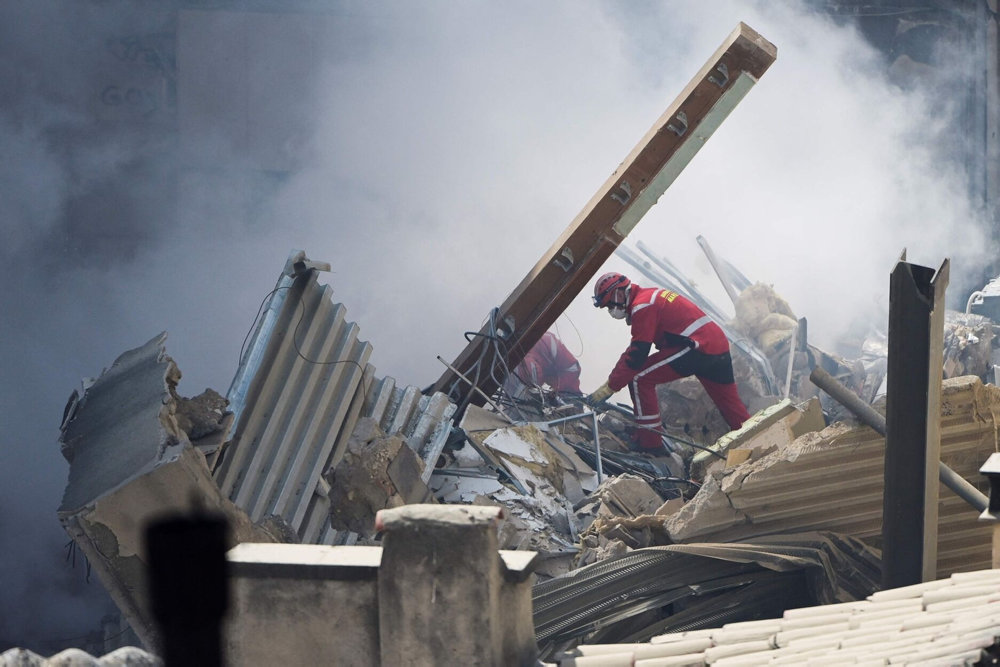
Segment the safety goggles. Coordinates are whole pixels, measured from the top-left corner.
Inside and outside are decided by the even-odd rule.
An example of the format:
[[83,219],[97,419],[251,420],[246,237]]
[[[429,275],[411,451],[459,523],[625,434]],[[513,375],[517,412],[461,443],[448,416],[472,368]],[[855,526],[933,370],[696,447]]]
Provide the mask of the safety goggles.
[[615,305],[621,307],[625,307],[625,304],[619,303],[610,303],[602,305],[602,301],[615,289],[626,280],[623,276],[608,287],[592,297],[594,306],[598,308]]

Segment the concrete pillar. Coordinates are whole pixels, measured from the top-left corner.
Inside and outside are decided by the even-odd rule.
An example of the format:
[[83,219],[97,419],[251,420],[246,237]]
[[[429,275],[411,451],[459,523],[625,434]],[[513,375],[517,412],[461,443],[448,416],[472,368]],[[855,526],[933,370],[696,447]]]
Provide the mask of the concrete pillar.
[[375,529],[384,533],[382,562],[378,578],[379,629],[382,665],[534,665],[537,652],[531,616],[530,557],[515,566],[498,551],[497,526],[503,515],[499,507],[440,505],[410,505],[378,512]]

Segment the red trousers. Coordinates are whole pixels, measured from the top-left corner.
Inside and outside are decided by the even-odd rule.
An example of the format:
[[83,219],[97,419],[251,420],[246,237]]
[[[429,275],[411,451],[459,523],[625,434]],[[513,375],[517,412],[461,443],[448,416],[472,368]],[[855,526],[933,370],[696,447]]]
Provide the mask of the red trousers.
[[656,386],[692,375],[697,377],[731,429],[738,429],[750,416],[738,393],[733,377],[731,357],[729,353],[709,355],[696,350],[684,350],[668,349],[649,356],[643,366],[628,385],[632,397],[636,421],[638,425],[637,438],[640,448],[646,450],[662,450],[659,402],[656,393]]

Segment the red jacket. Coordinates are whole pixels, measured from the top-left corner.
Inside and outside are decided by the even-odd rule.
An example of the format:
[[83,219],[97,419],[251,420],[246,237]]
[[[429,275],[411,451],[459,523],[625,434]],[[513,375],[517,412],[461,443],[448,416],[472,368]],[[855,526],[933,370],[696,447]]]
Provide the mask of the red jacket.
[[706,354],[720,354],[729,351],[729,343],[722,329],[708,316],[690,300],[674,291],[654,287],[644,288],[634,285],[631,288],[633,298],[625,319],[631,326],[632,339],[630,345],[622,355],[609,376],[608,384],[612,390],[617,391],[627,385],[642,367],[651,345],[655,345],[658,350],[679,352],[687,348],[695,348]]
[[547,331],[525,356],[515,372],[522,381],[538,385],[547,384],[556,391],[565,391],[580,392],[579,378],[581,370],[577,359],[553,333]]

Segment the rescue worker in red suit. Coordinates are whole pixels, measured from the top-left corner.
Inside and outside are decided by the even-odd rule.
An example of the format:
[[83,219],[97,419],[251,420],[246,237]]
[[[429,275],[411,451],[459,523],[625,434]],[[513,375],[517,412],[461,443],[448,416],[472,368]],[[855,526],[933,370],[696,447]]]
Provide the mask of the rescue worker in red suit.
[[[740,399],[734,379],[729,343],[722,329],[690,300],[674,291],[654,287],[644,288],[633,283],[621,273],[606,273],[595,282],[594,306],[607,309],[614,319],[624,319],[631,327],[632,339],[603,386],[588,397],[594,403],[604,400],[627,385],[631,393],[637,425],[637,439],[640,450],[662,450],[661,423],[656,386],[692,375],[696,376],[722,414],[731,429],[738,429],[749,417],[748,410]],[[658,351],[650,353],[654,344]]]
[[529,351],[504,384],[505,389],[510,397],[516,399],[523,398],[530,386],[540,387],[546,384],[557,393],[581,393],[579,380],[581,369],[577,359],[553,333],[547,331]]

